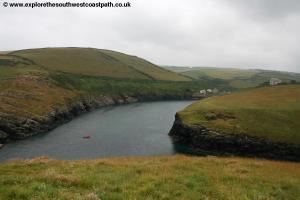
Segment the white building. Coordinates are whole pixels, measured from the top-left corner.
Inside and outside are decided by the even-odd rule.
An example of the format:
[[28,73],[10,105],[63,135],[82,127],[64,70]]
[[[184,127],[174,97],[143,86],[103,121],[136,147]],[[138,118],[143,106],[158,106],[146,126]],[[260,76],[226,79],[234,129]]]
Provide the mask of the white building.
[[206,90],[200,90],[200,94],[205,95],[206,95]]
[[270,81],[270,85],[273,86],[277,85],[283,82],[281,81],[283,80],[281,80],[277,78],[271,78]]

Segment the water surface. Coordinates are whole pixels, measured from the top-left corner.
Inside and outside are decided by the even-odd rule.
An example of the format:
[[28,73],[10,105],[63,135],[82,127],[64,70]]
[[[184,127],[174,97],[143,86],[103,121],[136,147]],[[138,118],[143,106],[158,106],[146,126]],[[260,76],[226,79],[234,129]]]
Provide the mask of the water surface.
[[[139,103],[121,106],[104,108],[85,114],[65,124],[46,134],[39,135],[28,139],[7,144],[3,149],[0,149],[0,161],[18,158],[27,159],[42,156],[46,156],[57,159],[89,159],[105,157],[128,156],[144,156],[167,155],[173,155],[177,151],[168,135],[174,121],[174,117],[175,113],[193,102],[191,101],[165,101],[163,102]],[[91,139],[83,139],[85,135],[89,135]]]

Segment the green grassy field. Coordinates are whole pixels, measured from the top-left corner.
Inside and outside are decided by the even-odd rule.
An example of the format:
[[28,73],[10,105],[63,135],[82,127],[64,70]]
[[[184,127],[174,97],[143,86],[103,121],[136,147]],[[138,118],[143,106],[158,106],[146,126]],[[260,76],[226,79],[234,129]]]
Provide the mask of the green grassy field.
[[30,60],[48,70],[95,76],[118,78],[145,79],[156,80],[186,81],[190,81],[190,79],[184,76],[161,68],[147,61],[140,58],[113,51],[88,48],[45,48],[43,49],[35,49],[23,50],[12,52],[8,55],[16,55]]
[[200,124],[226,133],[235,134],[244,133],[250,135],[269,139],[278,142],[283,142],[300,144],[300,125],[299,121],[300,117],[300,85],[285,85],[287,86],[266,87],[235,93],[223,96],[209,98],[191,105],[179,113],[185,123],[192,124]]
[[170,200],[188,200],[209,199],[213,200],[218,199],[229,200],[236,199],[241,200],[260,199],[297,200],[300,195],[300,165],[296,163],[270,161],[254,159],[230,158],[200,157],[173,156],[167,157],[127,158],[120,158],[85,161],[58,161],[41,158],[25,161],[14,161],[0,165],[0,199],[10,200],[49,199],[72,199],[95,200],[140,199],[155,200],[159,199]]
[[113,51],[107,50],[101,50],[101,52],[105,53],[105,54],[113,57],[116,59],[120,60],[120,61],[128,66],[130,66],[139,72],[143,74],[145,74],[156,80],[177,81],[188,81],[192,80],[188,77],[177,73],[172,73],[172,71],[167,70],[151,63],[150,62],[135,56],[129,56],[125,54]]

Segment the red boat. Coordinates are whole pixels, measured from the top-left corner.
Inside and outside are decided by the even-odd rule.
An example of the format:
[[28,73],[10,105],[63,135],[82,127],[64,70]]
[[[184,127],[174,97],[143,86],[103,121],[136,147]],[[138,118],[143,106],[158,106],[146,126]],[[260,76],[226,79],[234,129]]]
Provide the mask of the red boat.
[[89,135],[85,135],[87,136],[83,136],[83,139],[90,139],[92,137]]

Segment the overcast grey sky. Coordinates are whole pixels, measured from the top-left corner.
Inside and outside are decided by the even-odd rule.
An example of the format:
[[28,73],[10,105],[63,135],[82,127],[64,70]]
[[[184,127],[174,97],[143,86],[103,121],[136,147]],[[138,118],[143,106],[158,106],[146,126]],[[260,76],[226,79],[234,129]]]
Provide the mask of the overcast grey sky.
[[[27,48],[72,46],[101,48],[115,50],[139,56],[161,65],[204,66],[249,68],[259,68],[300,72],[300,0],[130,0],[133,8],[46,8],[5,8],[1,5],[4,0],[0,0],[0,50],[11,50]],[[24,2],[28,0],[5,0],[10,2]],[[83,0],[87,2],[92,2],[95,0]],[[119,2],[127,2],[127,0],[119,0]],[[73,2],[77,0],[67,0]]]

